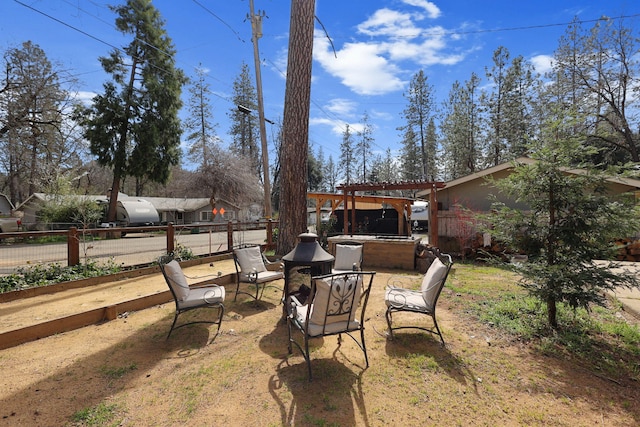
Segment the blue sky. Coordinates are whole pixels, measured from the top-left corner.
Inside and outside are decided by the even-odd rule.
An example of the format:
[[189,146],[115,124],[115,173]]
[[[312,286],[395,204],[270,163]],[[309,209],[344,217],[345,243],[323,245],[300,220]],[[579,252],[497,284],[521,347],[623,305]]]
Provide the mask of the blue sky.
[[[440,101],[445,100],[454,81],[465,82],[474,71],[484,80],[485,67],[491,67],[493,51],[504,45],[513,57],[520,55],[533,63],[538,72],[544,72],[566,26],[575,17],[583,21],[592,21],[604,15],[612,17],[639,15],[626,21],[640,23],[640,6],[636,0],[568,0],[519,2],[511,0],[453,0],[441,1],[407,0],[316,0],[316,16],[322,23],[335,47],[335,55],[320,25],[316,24],[310,126],[310,142],[315,149],[322,147],[325,157],[339,158],[339,147],[346,122],[357,132],[364,113],[368,114],[373,128],[374,150],[379,153],[400,148],[398,126],[402,125],[401,112],[407,105],[403,93],[412,76],[423,68]],[[4,51],[29,39],[44,49],[50,59],[79,78],[79,97],[88,98],[100,91],[107,77],[102,71],[97,57],[108,54],[112,47],[129,43],[114,29],[114,16],[106,5],[118,1],[84,0],[0,0],[0,48]],[[248,0],[159,0],[153,2],[166,21],[166,29],[177,50],[177,64],[191,78],[199,64],[208,71],[207,80],[214,94],[212,107],[220,138],[228,143],[228,112],[236,107],[231,103],[232,85],[245,61],[253,69],[254,62]],[[255,12],[264,12],[262,37],[259,41],[266,118],[273,121],[282,120],[289,25],[290,0],[254,0]],[[267,124],[268,138],[276,130]]]

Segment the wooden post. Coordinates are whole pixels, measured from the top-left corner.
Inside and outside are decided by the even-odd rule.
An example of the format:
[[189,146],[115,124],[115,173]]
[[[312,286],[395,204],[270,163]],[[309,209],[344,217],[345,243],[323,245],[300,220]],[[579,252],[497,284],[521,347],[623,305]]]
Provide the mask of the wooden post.
[[266,239],[267,242],[266,247],[267,250],[271,250],[274,248],[273,241],[273,221],[270,219],[268,219],[266,231],[267,234]]
[[229,221],[227,225],[227,250],[232,252],[233,248],[233,225],[232,221]]
[[350,236],[354,236],[353,235],[356,230],[356,208],[355,189],[351,194],[352,209],[351,212],[351,231]]
[[169,254],[173,253],[175,249],[174,245],[175,237],[175,230],[173,226],[173,223],[169,222],[167,226],[166,241],[167,254]]
[[74,266],[80,264],[80,255],[79,244],[78,231],[76,227],[70,227],[68,234],[67,244],[68,250],[68,266]]
[[438,246],[438,216],[437,193],[437,189],[436,184],[432,185],[431,191],[429,194],[429,225],[428,223],[429,231],[429,245],[436,247]]
[[347,191],[346,188],[343,192],[344,199],[343,202],[343,235],[347,235],[349,231],[348,228],[348,224],[349,220],[348,215],[348,198]]

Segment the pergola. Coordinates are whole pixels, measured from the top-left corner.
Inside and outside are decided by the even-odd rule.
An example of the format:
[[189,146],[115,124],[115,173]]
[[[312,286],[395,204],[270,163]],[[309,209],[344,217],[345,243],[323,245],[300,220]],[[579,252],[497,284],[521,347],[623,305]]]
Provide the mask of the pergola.
[[444,183],[440,182],[420,181],[422,182],[365,183],[342,185],[335,188],[343,194],[323,193],[308,193],[308,197],[316,200],[316,211],[317,223],[320,223],[321,206],[330,201],[332,212],[343,203],[344,211],[344,233],[349,234],[348,224],[349,226],[348,214],[351,210],[351,234],[355,226],[356,202],[361,202],[381,204],[385,203],[391,205],[398,213],[398,230],[406,235],[410,235],[410,227],[406,227],[405,216],[410,217],[412,199],[383,196],[356,194],[356,192],[368,192],[394,190],[419,190],[432,189],[429,196],[429,242],[436,247],[438,234],[437,203],[437,189],[446,187]]

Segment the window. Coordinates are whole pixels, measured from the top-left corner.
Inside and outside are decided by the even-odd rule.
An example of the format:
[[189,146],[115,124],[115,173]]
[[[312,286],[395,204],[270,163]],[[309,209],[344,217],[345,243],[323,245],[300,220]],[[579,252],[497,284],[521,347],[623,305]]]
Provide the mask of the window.
[[200,214],[200,221],[212,221],[212,212],[210,211],[201,211]]

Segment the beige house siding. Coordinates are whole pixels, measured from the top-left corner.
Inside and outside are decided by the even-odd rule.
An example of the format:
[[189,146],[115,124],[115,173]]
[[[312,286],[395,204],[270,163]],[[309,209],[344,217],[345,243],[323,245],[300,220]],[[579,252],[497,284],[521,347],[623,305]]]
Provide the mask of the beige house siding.
[[[473,237],[481,230],[477,220],[473,220],[463,211],[470,210],[474,215],[490,213],[494,199],[513,209],[524,210],[530,209],[526,203],[518,202],[502,193],[496,186],[490,183],[489,179],[499,180],[505,178],[511,174],[513,170],[512,162],[508,162],[446,183],[445,187],[437,191],[438,213],[438,245],[442,250],[459,251],[464,241]],[[626,178],[609,178],[608,183],[609,193],[613,196],[625,193],[639,194],[640,181]],[[532,164],[536,161],[528,158],[518,158],[515,162],[528,164]],[[417,194],[424,199],[428,199],[430,190],[426,190]],[[583,174],[584,170],[567,170],[566,173],[573,174]]]
[[[487,175],[473,180],[461,183],[454,186],[447,186],[437,192],[437,199],[440,210],[447,211],[453,209],[457,205],[473,211],[489,211],[493,202],[492,196],[495,196],[496,200],[502,202],[511,207],[518,209],[527,209],[527,205],[523,203],[519,203],[505,195],[496,187],[487,181]],[[498,181],[508,176],[511,172],[511,169],[494,172],[491,176]]]

